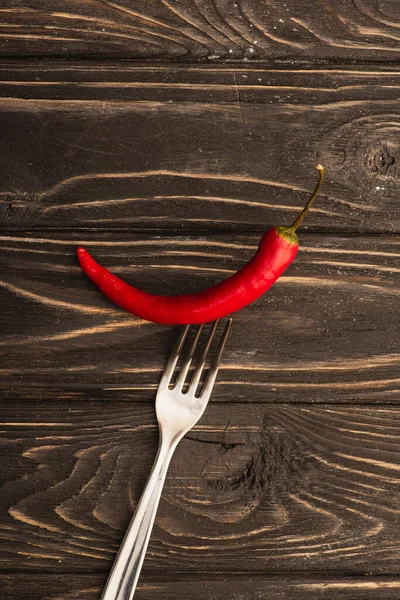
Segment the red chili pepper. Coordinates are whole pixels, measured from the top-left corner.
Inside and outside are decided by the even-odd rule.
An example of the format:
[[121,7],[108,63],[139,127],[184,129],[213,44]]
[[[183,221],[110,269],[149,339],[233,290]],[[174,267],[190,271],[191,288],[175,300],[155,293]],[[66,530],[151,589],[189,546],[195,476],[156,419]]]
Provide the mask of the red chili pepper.
[[217,284],[198,293],[175,296],[161,296],[145,292],[129,285],[96,262],[84,248],[79,247],[77,253],[83,272],[97,285],[104,295],[118,306],[144,319],[158,323],[175,325],[204,323],[224,317],[243,308],[257,299],[269,289],[295,258],[298,250],[298,239],[295,233],[318,194],[322,184],[324,175],[324,168],[318,164],[319,180],[311,197],[291,227],[275,227],[267,231],[262,238],[256,253],[250,261],[232,276]]

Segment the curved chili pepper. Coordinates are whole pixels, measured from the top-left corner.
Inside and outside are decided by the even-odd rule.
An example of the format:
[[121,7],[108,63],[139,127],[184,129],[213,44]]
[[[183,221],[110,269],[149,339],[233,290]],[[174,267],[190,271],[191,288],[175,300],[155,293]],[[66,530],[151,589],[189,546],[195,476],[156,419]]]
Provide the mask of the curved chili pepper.
[[322,184],[324,175],[324,168],[318,164],[319,180],[311,197],[301,213],[290,227],[274,227],[265,233],[253,258],[232,276],[201,292],[177,296],[161,296],[145,292],[128,284],[97,263],[84,248],[79,247],[77,253],[80,264],[84,272],[98,287],[106,297],[122,308],[146,320],[164,324],[180,325],[185,324],[201,324],[221,318],[239,310],[257,299],[269,289],[295,258],[298,250],[298,239],[295,233],[318,194]]

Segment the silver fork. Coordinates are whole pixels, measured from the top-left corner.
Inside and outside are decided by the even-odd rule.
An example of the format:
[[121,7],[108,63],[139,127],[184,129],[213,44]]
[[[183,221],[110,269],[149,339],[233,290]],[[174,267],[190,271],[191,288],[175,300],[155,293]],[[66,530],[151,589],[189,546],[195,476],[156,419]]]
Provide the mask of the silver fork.
[[218,320],[213,323],[203,351],[189,383],[188,389],[183,391],[203,326],[199,326],[187,353],[183,357],[183,362],[176,382],[171,389],[172,379],[189,331],[189,325],[184,328],[170,356],[160,381],[156,398],[156,411],[160,434],[158,453],[146,486],[124,538],[102,595],[101,600],[129,600],[133,598],[149,541],[168,467],[177,445],[184,436],[197,422],[203,414],[208,402],[215,382],[220,361],[232,320],[229,319],[222,335],[201,392],[197,392],[209,350],[218,325]]

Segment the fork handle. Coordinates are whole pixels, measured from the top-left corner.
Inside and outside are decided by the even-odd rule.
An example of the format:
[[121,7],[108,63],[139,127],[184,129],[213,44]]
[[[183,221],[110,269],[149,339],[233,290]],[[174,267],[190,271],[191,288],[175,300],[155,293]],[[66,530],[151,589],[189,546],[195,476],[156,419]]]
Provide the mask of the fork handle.
[[130,523],[116,558],[100,600],[129,600],[133,598],[153,526],[169,464],[177,444],[176,440],[169,441],[161,439],[158,452],[149,478],[134,515]]

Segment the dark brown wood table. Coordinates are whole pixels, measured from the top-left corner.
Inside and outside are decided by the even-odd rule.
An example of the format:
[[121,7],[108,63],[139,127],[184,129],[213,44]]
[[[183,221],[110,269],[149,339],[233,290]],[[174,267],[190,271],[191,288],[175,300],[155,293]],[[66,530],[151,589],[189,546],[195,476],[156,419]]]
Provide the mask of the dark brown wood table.
[[3,1],[0,11],[0,192],[1,400],[1,554],[0,597],[4,600],[98,600],[123,534],[148,477],[158,444],[154,402],[159,377],[177,334],[176,328],[147,323],[113,307],[81,273],[74,251],[83,242],[99,261],[130,282],[151,291],[174,294],[199,290],[234,272],[253,255],[261,235],[270,225],[290,223],[315,186],[317,161],[325,165],[327,175],[323,192],[300,234],[302,249],[296,261],[265,297],[234,316],[233,327],[212,401],[201,421],[181,443],[171,465],[137,593],[138,600],[398,600],[400,596],[399,440],[400,294],[400,86],[399,5],[392,0],[266,0],[120,0]]

